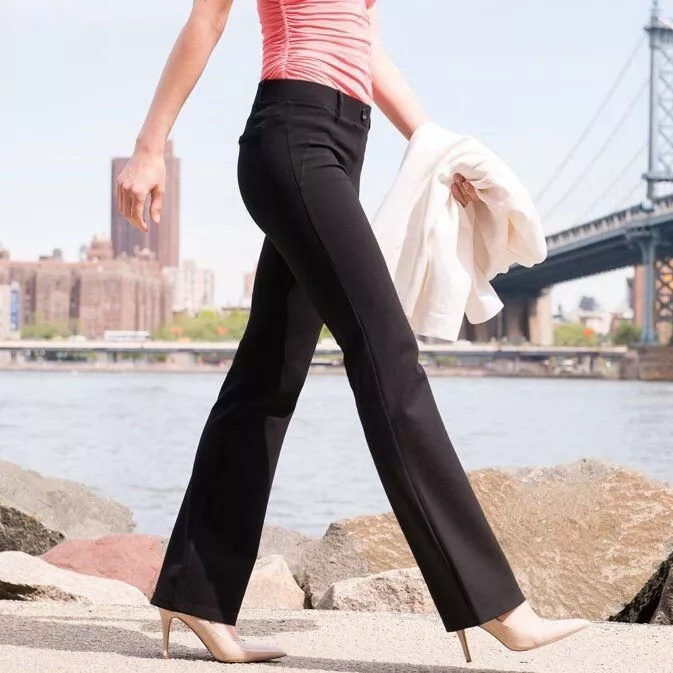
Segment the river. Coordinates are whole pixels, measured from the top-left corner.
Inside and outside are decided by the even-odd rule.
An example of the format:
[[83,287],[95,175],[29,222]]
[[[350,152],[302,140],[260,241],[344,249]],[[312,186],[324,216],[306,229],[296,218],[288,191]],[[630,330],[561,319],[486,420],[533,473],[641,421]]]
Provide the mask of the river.
[[[0,457],[45,474],[73,479],[132,508],[139,532],[168,535],[186,485],[202,426],[221,383],[221,375],[208,373],[75,373],[65,372],[0,372]],[[555,465],[585,457],[606,458],[642,471],[658,479],[673,482],[673,384],[622,381],[548,379],[432,377],[431,386],[457,452],[465,468]],[[391,510],[369,454],[346,377],[341,374],[311,375],[306,383],[280,457],[267,514],[267,521],[314,535],[321,535],[332,520]]]

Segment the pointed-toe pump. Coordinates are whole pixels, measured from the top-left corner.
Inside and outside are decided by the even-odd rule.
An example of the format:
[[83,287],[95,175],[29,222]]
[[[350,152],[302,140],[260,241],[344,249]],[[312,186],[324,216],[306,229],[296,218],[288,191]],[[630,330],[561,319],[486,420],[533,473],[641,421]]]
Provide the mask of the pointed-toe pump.
[[276,646],[248,641],[244,641],[239,638],[234,628],[226,625],[213,624],[209,621],[189,615],[160,608],[163,636],[163,658],[168,659],[170,628],[173,619],[178,619],[190,628],[217,661],[225,663],[241,663],[265,661],[286,656],[286,652]]
[[[587,627],[591,623],[585,619],[569,619],[551,620],[538,617],[526,603],[523,618],[510,620],[497,618],[490,620],[479,626],[493,636],[503,645],[513,651],[525,651],[541,647],[560,640],[576,633]],[[472,662],[465,630],[456,631],[467,662]]]

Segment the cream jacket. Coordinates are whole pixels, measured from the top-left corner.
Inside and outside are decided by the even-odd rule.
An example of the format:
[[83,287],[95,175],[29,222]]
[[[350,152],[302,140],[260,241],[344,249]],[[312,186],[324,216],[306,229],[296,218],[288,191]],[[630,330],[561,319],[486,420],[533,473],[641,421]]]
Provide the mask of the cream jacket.
[[[529,267],[544,260],[548,252],[538,213],[528,192],[511,170],[493,153],[472,137],[453,133],[433,123],[426,123],[413,133],[392,186],[372,221],[372,226],[385,258],[403,307],[415,334],[453,341],[457,340],[464,315],[473,324],[485,322],[495,316],[504,306],[489,282],[499,273],[505,273],[515,263]],[[461,173],[477,190],[482,200],[463,208],[451,193],[450,186],[456,173]]]

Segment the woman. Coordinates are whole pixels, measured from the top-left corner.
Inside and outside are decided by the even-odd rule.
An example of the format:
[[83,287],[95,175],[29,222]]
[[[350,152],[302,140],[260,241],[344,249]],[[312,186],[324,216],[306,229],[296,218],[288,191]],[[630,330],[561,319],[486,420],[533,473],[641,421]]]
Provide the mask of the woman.
[[[253,106],[239,142],[238,183],[247,210],[265,235],[255,278],[249,323],[201,436],[191,478],[172,533],[152,603],[160,608],[166,657],[171,619],[184,621],[219,661],[257,661],[285,656],[278,647],[241,641],[234,626],[257,554],[270,491],[283,439],[307,374],[324,321],[343,350],[345,367],[372,457],[392,507],[425,580],[447,631],[457,631],[469,662],[464,629],[479,625],[513,650],[531,649],[572,634],[588,624],[585,620],[545,620],[538,617],[527,602],[473,492],[445,430],[418,355],[417,342],[402,309],[391,278],[357,194],[373,101],[407,139],[429,118],[381,44],[375,0],[257,0],[263,35],[263,69]],[[172,50],[132,156],[118,180],[118,205],[132,225],[147,232],[142,209],[149,194],[151,219],[159,223],[164,182],[163,146],[180,110],[204,68],[227,23],[232,0],[195,0],[191,15]],[[479,197],[460,175],[450,189],[463,206]]]

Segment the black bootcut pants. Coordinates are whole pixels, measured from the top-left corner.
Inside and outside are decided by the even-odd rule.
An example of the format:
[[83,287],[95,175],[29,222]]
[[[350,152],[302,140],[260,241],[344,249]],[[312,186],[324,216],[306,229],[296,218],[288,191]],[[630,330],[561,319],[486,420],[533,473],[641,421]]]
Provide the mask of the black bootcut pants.
[[306,377],[324,321],[343,350],[345,368],[371,454],[387,496],[447,631],[478,625],[519,605],[525,598],[479,504],[444,427],[423,367],[419,363],[417,342],[404,313],[379,246],[359,200],[359,184],[372,108],[330,87],[308,81],[262,80],[240,142],[238,173],[240,191],[249,213],[265,235],[255,277],[249,323],[200,438],[191,477],[168,546],[152,604],[219,622],[235,624],[256,558],[281,446]]

